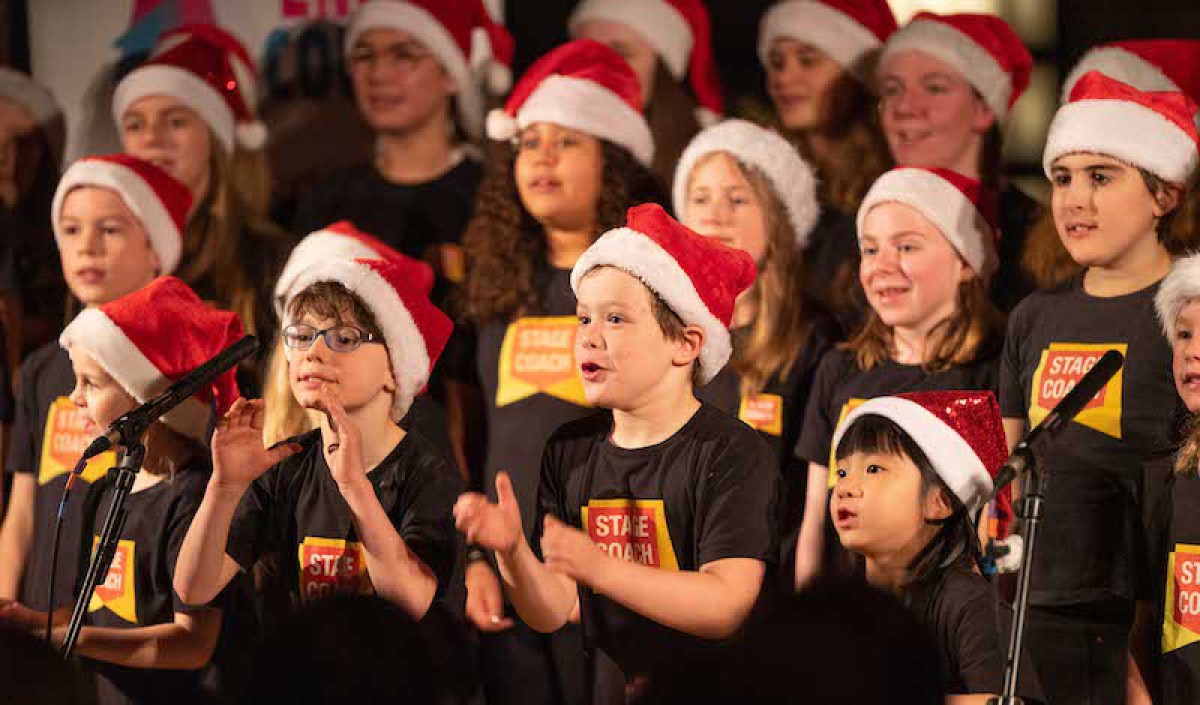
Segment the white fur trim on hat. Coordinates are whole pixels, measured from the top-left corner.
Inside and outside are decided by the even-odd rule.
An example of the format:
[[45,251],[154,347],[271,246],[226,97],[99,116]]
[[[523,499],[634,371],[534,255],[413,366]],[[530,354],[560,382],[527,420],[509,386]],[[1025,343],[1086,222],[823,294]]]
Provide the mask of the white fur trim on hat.
[[286,304],[301,290],[294,285],[301,273],[307,268],[327,261],[339,259],[377,259],[381,254],[355,238],[326,230],[320,230],[312,233],[299,242],[293,249],[276,283],[273,302],[277,316],[283,320]]
[[235,144],[235,118],[225,99],[206,82],[188,70],[164,64],[153,64],[136,69],[125,77],[116,87],[112,101],[114,119],[119,126],[125,113],[137,99],[151,95],[165,95],[180,101],[196,112],[208,125],[227,152],[232,152]]
[[138,174],[119,164],[103,160],[85,160],[74,163],[65,173],[59,183],[53,198],[51,211],[55,236],[61,248],[60,223],[63,205],[68,194],[77,187],[92,186],[106,188],[116,192],[129,209],[140,221],[154,250],[158,256],[162,275],[172,274],[179,264],[182,247],[182,234],[156,192]]
[[484,99],[471,73],[468,59],[454,38],[438,20],[425,9],[410,3],[378,0],[361,5],[351,19],[345,38],[344,53],[348,61],[360,35],[372,28],[387,28],[399,30],[412,35],[427,47],[454,79],[458,90],[457,97],[459,116],[468,135],[477,140],[483,133]]
[[38,123],[44,125],[62,113],[61,108],[49,90],[24,73],[5,67],[0,67],[0,97],[8,98],[22,105]]
[[974,512],[992,492],[993,482],[982,461],[963,437],[956,431],[920,404],[900,397],[879,397],[870,400],[855,408],[845,419],[835,432],[832,446],[836,449],[844,433],[855,420],[867,415],[877,415],[889,419],[902,428],[923,451],[943,481],[969,511]]
[[1175,340],[1176,320],[1183,309],[1191,302],[1200,300],[1200,254],[1191,254],[1175,261],[1171,270],[1161,283],[1155,297],[1155,306],[1162,329],[1169,341]]
[[867,83],[870,79],[866,60],[870,54],[882,47],[882,42],[875,34],[855,19],[828,5],[810,0],[792,0],[774,5],[764,16],[760,24],[758,54],[763,66],[768,65],[771,46],[779,38],[791,38],[813,45],[850,73],[860,82]]
[[1198,165],[1197,145],[1183,129],[1151,108],[1125,100],[1078,100],[1060,108],[1051,123],[1043,156],[1044,173],[1050,178],[1053,164],[1059,157],[1074,153],[1089,153],[1105,155],[1145,169],[1171,183],[1184,184]]
[[579,25],[592,20],[605,20],[623,24],[633,29],[651,45],[662,59],[675,79],[681,80],[688,75],[689,58],[694,41],[691,29],[685,18],[665,0],[585,0],[579,4],[570,17],[568,25],[571,33],[576,36]]
[[1091,71],[1096,71],[1142,91],[1182,91],[1177,85],[1157,67],[1136,54],[1120,47],[1112,46],[1105,46],[1090,49],[1071,70],[1064,82],[1060,99],[1062,103],[1068,103],[1071,91],[1082,76]]
[[686,212],[688,187],[695,165],[707,155],[718,152],[726,152],[747,165],[758,169],[767,177],[780,201],[785,206],[798,248],[804,249],[820,214],[816,193],[817,176],[789,142],[777,133],[743,120],[731,119],[704,130],[695,137],[683,152],[674,172],[673,195],[674,211],[682,216]]
[[613,92],[590,80],[554,74],[544,79],[521,106],[516,117],[516,126],[518,131],[538,122],[547,122],[578,130],[623,146],[645,166],[652,162],[654,151],[653,138],[648,125],[642,114],[632,108]]
[[297,274],[293,289],[298,292],[317,282],[328,281],[338,282],[357,295],[372,313],[382,330],[397,388],[391,408],[391,419],[397,422],[406,415],[415,397],[427,384],[430,372],[430,359],[423,336],[396,290],[375,270],[368,265],[352,259],[337,259],[317,263]]
[[889,57],[904,51],[913,50],[925,53],[945,63],[960,73],[979,92],[998,119],[1004,119],[1008,113],[1008,104],[1013,88],[1011,75],[1003,69],[993,56],[970,37],[952,26],[935,20],[917,20],[899,29],[888,41],[883,50],[880,64],[886,63]]
[[[126,335],[123,330],[98,308],[89,308],[81,312],[60,334],[60,346],[69,351],[76,346],[86,351],[139,403],[143,403],[166,389],[171,381],[164,376]],[[193,396],[180,403],[163,417],[163,421],[174,430],[201,442],[205,442],[212,417],[212,408]]]
[[987,281],[998,266],[994,230],[972,202],[954,185],[933,173],[920,168],[902,168],[887,172],[877,179],[864,198],[857,214],[856,229],[861,239],[865,219],[870,210],[877,205],[890,202],[899,203],[909,206],[931,221],[982,280]]
[[628,273],[642,281],[644,285],[659,296],[686,325],[698,325],[704,330],[705,338],[699,358],[702,385],[707,383],[727,364],[732,352],[731,336],[728,329],[707,307],[689,276],[673,256],[644,234],[623,226],[607,232],[594,242],[575,264],[570,278],[573,291],[577,293],[581,279],[595,267],[612,266]]

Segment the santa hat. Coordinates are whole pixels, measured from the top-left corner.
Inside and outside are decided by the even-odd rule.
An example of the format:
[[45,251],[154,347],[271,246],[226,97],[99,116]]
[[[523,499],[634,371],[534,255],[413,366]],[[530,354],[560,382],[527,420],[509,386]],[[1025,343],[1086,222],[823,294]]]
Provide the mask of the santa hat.
[[1062,102],[1067,102],[1072,91],[1080,78],[1091,71],[1096,71],[1142,91],[1183,92],[1195,101],[1200,101],[1200,41],[1193,40],[1154,39],[1121,41],[1092,48],[1081,58],[1068,75],[1062,89]]
[[253,151],[264,146],[267,138],[266,127],[254,117],[257,100],[255,83],[257,75],[255,64],[241,42],[230,33],[211,24],[187,24],[166,33],[160,37],[150,58],[120,81],[113,95],[114,117],[118,123],[132,104],[144,96],[166,95],[186,104],[206,122],[227,152],[233,152],[235,144]]
[[39,125],[45,125],[63,113],[61,107],[47,88],[38,83],[26,74],[7,67],[0,67],[0,98],[6,98],[24,107]]
[[963,75],[979,93],[998,119],[1003,120],[1029,84],[1033,64],[1031,55],[1021,40],[1005,21],[992,15],[966,13],[942,15],[921,11],[886,42],[880,62],[881,66],[891,56],[904,51],[913,50],[925,53],[945,63]]
[[1078,80],[1070,96],[1070,102],[1060,108],[1051,123],[1043,156],[1043,169],[1050,176],[1053,163],[1061,156],[1073,153],[1091,153],[1105,155],[1144,169],[1169,182],[1179,184],[1185,183],[1197,166],[1199,138],[1193,118],[1198,106],[1189,98],[1180,92],[1144,92],[1094,70]]
[[911,207],[932,222],[981,279],[987,280],[998,266],[995,242],[998,233],[994,219],[994,199],[979,181],[948,169],[929,167],[897,167],[881,175],[866,194],[857,214],[857,233],[862,237],[865,218],[872,208],[883,203],[900,203]]
[[514,52],[514,41],[503,25],[494,21],[481,0],[375,0],[359,7],[350,20],[344,43],[345,55],[350,57],[360,35],[368,30],[380,28],[394,29],[411,34],[424,44],[456,82],[458,111],[465,130],[473,140],[482,137],[486,106],[483,86],[493,95],[502,95],[511,87],[511,68]]
[[[139,403],[145,402],[244,336],[241,320],[236,314],[210,307],[191,289],[179,279],[167,276],[156,279],[144,288],[101,306],[84,310],[62,332],[59,345],[68,350],[77,347],[87,352]],[[182,402],[163,417],[164,422],[174,430],[203,443],[214,417],[222,417],[239,395],[234,369],[220,376],[213,385]]]
[[919,446],[941,479],[971,513],[980,508],[993,492],[993,478],[1007,459],[1007,450],[1001,415],[996,399],[990,391],[932,391],[907,393],[871,399],[852,410],[835,432],[832,446],[836,449],[847,429],[856,421],[865,416],[881,416],[895,423]]
[[337,259],[379,259],[401,262],[405,267],[411,285],[428,296],[434,283],[434,272],[427,263],[404,255],[373,236],[359,230],[349,221],[343,220],[311,233],[298,244],[293,249],[277,281],[274,293],[275,312],[280,319],[284,318],[286,304],[300,291],[294,284],[302,272],[315,264]]
[[1200,253],[1185,256],[1175,261],[1171,270],[1161,283],[1155,297],[1155,304],[1159,321],[1168,340],[1174,340],[1176,331],[1176,320],[1181,311],[1191,302],[1200,300]]
[[51,212],[56,241],[61,245],[62,237],[60,222],[64,202],[68,194],[77,187],[92,186],[109,189],[115,192],[140,221],[160,261],[162,275],[174,272],[179,263],[182,247],[182,235],[193,197],[186,186],[155,165],[124,153],[81,158],[69,167],[60,180],[53,198]]
[[726,152],[745,165],[756,168],[766,176],[778,198],[785,208],[799,248],[804,248],[821,211],[817,198],[815,173],[790,143],[777,133],[743,120],[731,119],[704,130],[695,137],[683,152],[675,170],[673,188],[674,211],[682,215],[686,211],[688,186],[695,166],[701,159],[713,153]]
[[577,295],[581,280],[595,267],[611,266],[631,274],[657,295],[687,325],[699,325],[706,337],[699,357],[701,384],[707,384],[724,366],[733,352],[729,330],[737,296],[753,284],[756,273],[755,263],[744,251],[726,246],[716,240],[699,235],[672,218],[658,204],[645,204],[629,209],[626,226],[610,230],[595,241],[575,264],[571,274],[571,287]]
[[390,260],[360,258],[356,259],[327,259],[302,270],[295,279],[293,290],[299,292],[318,282],[338,282],[356,295],[373,315],[382,330],[397,388],[391,408],[391,418],[397,422],[406,415],[414,397],[424,389],[433,367],[450,336],[453,326],[449,318],[430,302],[427,289],[420,287],[423,275],[416,261],[407,258]]
[[644,37],[662,59],[673,77],[679,82],[690,77],[690,86],[700,106],[698,114],[702,124],[711,124],[725,112],[718,73],[713,53],[709,13],[701,0],[582,0],[569,19],[569,29],[575,36],[579,26],[592,20],[605,20],[627,25]]
[[886,0],[789,0],[775,5],[764,15],[760,25],[758,44],[759,57],[764,66],[768,64],[770,49],[778,38],[792,38],[811,45],[819,49],[862,83],[869,84],[871,80],[868,59],[877,52],[897,29],[896,19]]
[[534,62],[518,82],[502,110],[492,110],[487,119],[487,135],[494,140],[509,140],[533,123],[546,122],[581,131],[624,147],[643,164],[650,165],[655,147],[650,129],[642,113],[641,89],[633,69],[616,51],[596,41],[583,39],[569,42],[553,50]]

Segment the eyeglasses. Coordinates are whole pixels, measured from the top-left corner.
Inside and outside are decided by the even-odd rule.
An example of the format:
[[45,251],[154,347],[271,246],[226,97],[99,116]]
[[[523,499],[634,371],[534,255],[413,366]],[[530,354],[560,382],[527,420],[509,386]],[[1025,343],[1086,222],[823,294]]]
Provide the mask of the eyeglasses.
[[284,327],[282,341],[287,348],[298,350],[308,350],[314,343],[317,337],[323,337],[328,348],[337,353],[349,353],[357,349],[364,343],[370,343],[379,342],[376,336],[353,326],[339,326],[323,330],[319,330],[311,326],[302,324],[294,324]]

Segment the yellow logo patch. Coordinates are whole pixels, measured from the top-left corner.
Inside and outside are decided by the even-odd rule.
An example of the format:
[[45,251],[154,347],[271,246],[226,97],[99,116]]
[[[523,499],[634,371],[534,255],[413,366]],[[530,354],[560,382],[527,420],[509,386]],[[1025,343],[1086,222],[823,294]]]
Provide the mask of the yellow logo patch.
[[[136,546],[134,540],[120,539],[115,551],[106,577],[96,588],[89,604],[89,612],[93,612],[106,608],[125,621],[134,624],[138,623],[136,608]],[[98,544],[99,537],[94,535],[93,546],[93,554]]]
[[361,543],[337,539],[306,537],[298,548],[300,571],[300,593],[304,601],[328,597],[336,593],[353,593],[365,595],[373,594],[373,587],[367,569],[365,553]]
[[[70,472],[86,447],[94,440],[96,434],[85,431],[86,422],[82,412],[66,397],[60,397],[50,406],[44,433],[38,477],[38,485],[44,485],[59,476]],[[90,483],[102,476],[117,463],[115,452],[109,451],[89,460],[82,474],[82,479]]]
[[1200,641],[1200,545],[1177,544],[1168,559],[1168,579],[1166,588],[1162,642],[1162,652],[1166,653]]
[[612,499],[608,500],[591,500],[587,506],[582,507],[582,517],[584,530],[595,544],[612,556],[631,562],[672,571],[678,570],[678,563],[667,525],[663,500]]
[[738,418],[756,430],[775,436],[780,436],[782,432],[783,399],[780,395],[763,393],[749,398],[743,397],[739,407]]
[[[1053,343],[1042,354],[1032,381],[1029,421],[1031,428],[1040,423],[1108,350],[1117,350],[1124,356],[1127,352],[1127,343],[1100,344]],[[1121,439],[1122,397],[1124,367],[1085,406],[1075,418],[1075,422],[1115,438]]]
[[540,393],[582,406],[588,406],[581,380],[575,365],[574,344],[578,323],[574,316],[521,318],[509,325],[501,348],[495,406],[502,407]]

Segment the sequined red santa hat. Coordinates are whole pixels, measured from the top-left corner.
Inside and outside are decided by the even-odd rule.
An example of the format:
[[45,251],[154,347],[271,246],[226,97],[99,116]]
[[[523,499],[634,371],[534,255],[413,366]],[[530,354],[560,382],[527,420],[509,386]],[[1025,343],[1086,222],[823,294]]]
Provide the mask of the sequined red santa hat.
[[998,119],[1003,120],[1028,86],[1033,64],[1031,55],[1021,40],[1005,21],[993,15],[967,13],[940,15],[929,12],[920,12],[886,42],[880,61],[881,66],[898,53],[911,50],[923,52],[945,63],[961,74],[979,93]]
[[207,123],[227,153],[232,152],[236,145],[253,151],[264,147],[268,135],[265,127],[256,117],[257,96],[256,83],[257,71],[253,60],[241,42],[229,32],[210,24],[187,24],[163,34],[157,42],[150,58],[120,81],[115,90],[112,101],[114,117],[118,124],[131,105],[142,97],[153,95],[169,96],[187,105]]
[[897,167],[883,174],[873,183],[858,210],[856,223],[859,239],[863,236],[864,221],[872,208],[883,203],[900,203],[911,207],[932,222],[981,279],[987,280],[998,267],[998,257],[995,246],[998,231],[995,224],[995,197],[979,181],[948,169],[932,167]]
[[[66,350],[83,349],[139,403],[144,402],[243,337],[243,329],[239,315],[208,306],[181,280],[170,276],[158,278],[143,288],[114,301],[82,311],[61,333],[59,343]],[[233,369],[217,379],[214,385],[185,400],[164,416],[165,423],[177,432],[204,443],[213,418],[222,416],[240,395]]]
[[1093,70],[1143,91],[1182,92],[1195,101],[1200,102],[1200,41],[1179,39],[1123,40],[1095,47],[1086,52],[1069,73],[1063,85],[1061,99],[1066,103],[1080,78]]
[[980,509],[993,492],[993,478],[1008,457],[1000,410],[994,395],[989,391],[931,391],[907,393],[871,399],[852,410],[835,431],[833,445],[835,450],[845,433],[855,421],[865,416],[881,416],[895,423],[920,447],[941,479],[970,512]]
[[372,29],[383,28],[399,30],[412,35],[424,44],[456,82],[458,113],[464,128],[472,140],[482,137],[486,107],[484,88],[492,95],[500,96],[511,87],[511,68],[514,52],[514,41],[504,26],[494,21],[481,0],[374,0],[360,6],[350,20],[345,39],[344,52],[349,61],[360,34]]
[[356,295],[373,315],[382,330],[397,387],[391,409],[391,418],[397,422],[407,414],[413,400],[426,386],[432,369],[450,336],[453,326],[449,318],[430,302],[427,289],[423,289],[420,283],[425,275],[419,265],[428,266],[408,258],[389,260],[360,258],[356,259],[327,259],[302,270],[295,279],[292,290],[299,292],[318,282],[338,282]]
[[427,296],[431,293],[434,280],[433,269],[426,263],[402,254],[375,237],[358,229],[350,221],[342,220],[311,233],[294,247],[277,281],[274,292],[274,303],[277,316],[283,320],[286,305],[299,290],[295,284],[302,271],[316,264],[337,259],[379,259],[399,262],[404,267],[412,285]]
[[1182,92],[1144,92],[1096,71],[1091,71],[1078,81],[1070,96],[1070,102],[1060,107],[1050,126],[1043,156],[1043,167],[1047,177],[1051,176],[1053,163],[1060,157],[1074,153],[1087,153],[1105,155],[1144,169],[1169,182],[1176,184],[1185,184],[1196,169],[1200,139],[1193,119],[1197,105]]
[[534,123],[546,122],[581,131],[624,147],[643,164],[649,165],[653,158],[654,146],[650,128],[643,115],[641,89],[635,72],[616,51],[596,41],[581,38],[560,46],[538,59],[520,79],[501,110],[493,110],[488,114],[487,133],[492,140],[511,140],[522,130]]
[[755,263],[747,253],[695,233],[671,217],[658,204],[645,204],[629,209],[626,226],[610,230],[597,239],[577,261],[571,273],[571,287],[577,293],[582,280],[593,268],[611,266],[631,274],[657,295],[687,325],[698,325],[704,330],[705,338],[699,358],[701,384],[707,384],[724,366],[733,352],[729,330],[737,296],[753,284],[756,274]]
[[674,172],[673,201],[675,212],[683,215],[687,207],[687,192],[696,164],[709,155],[716,153],[727,153],[745,165],[759,170],[767,179],[787,214],[798,248],[804,248],[820,214],[820,208],[816,191],[817,181],[814,171],[800,156],[798,152],[787,140],[777,133],[744,120],[731,119],[705,129],[692,140],[682,154]]
[[62,208],[67,196],[76,188],[87,186],[106,188],[116,193],[141,223],[160,262],[160,274],[171,274],[179,264],[182,248],[182,235],[193,198],[187,187],[159,167],[133,156],[119,154],[86,157],[77,161],[69,167],[60,180],[52,201],[51,216],[57,244],[61,247],[63,235],[61,225]]
[[1155,296],[1155,305],[1160,324],[1169,341],[1174,341],[1176,332],[1176,322],[1180,313],[1189,303],[1200,300],[1200,252],[1176,259],[1169,274],[1163,279]]
[[761,19],[758,41],[758,55],[764,67],[768,64],[771,47],[779,38],[790,38],[815,46],[863,84],[871,83],[870,59],[877,54],[884,44],[897,29],[896,19],[886,0],[790,0],[773,5]]
[[673,77],[679,82],[687,78],[700,107],[697,116],[703,125],[713,124],[725,112],[718,71],[713,52],[709,14],[702,0],[584,0],[574,10],[569,20],[569,27],[573,36],[579,36],[578,28],[590,21],[603,20],[627,25],[642,36],[657,52]]

